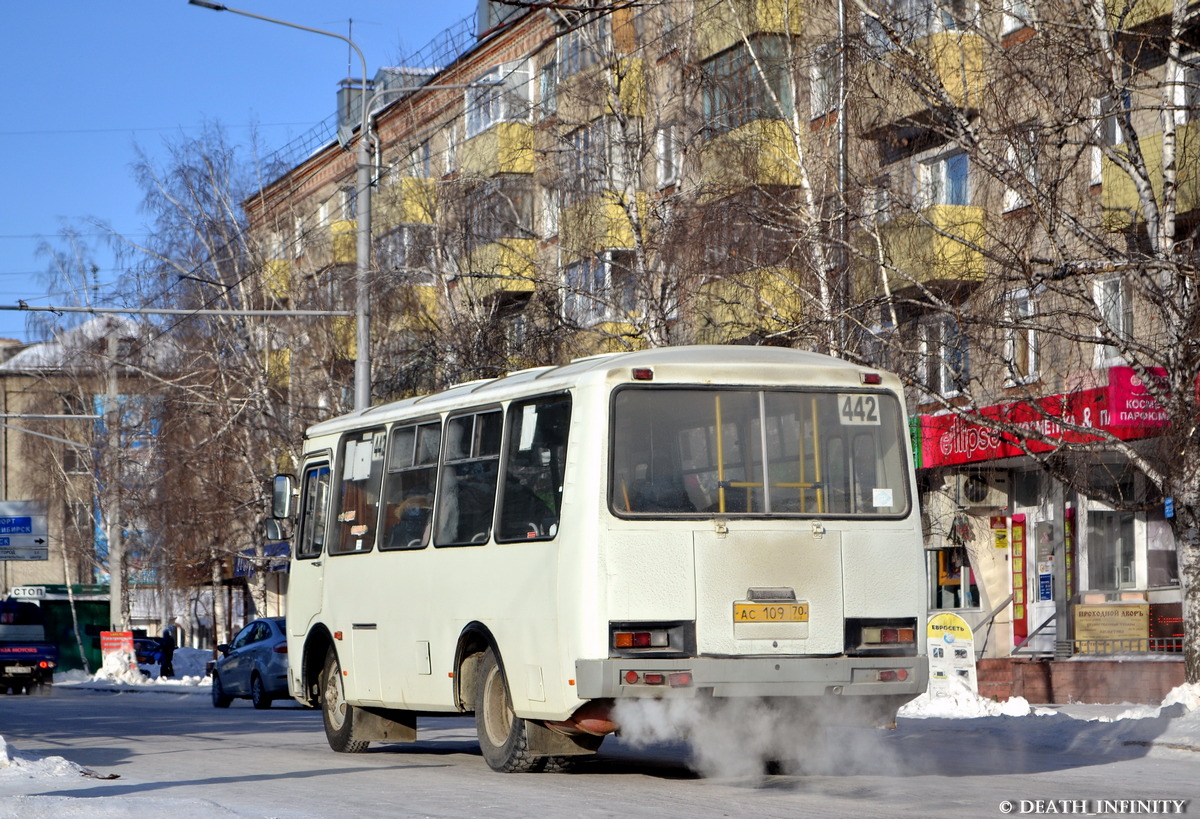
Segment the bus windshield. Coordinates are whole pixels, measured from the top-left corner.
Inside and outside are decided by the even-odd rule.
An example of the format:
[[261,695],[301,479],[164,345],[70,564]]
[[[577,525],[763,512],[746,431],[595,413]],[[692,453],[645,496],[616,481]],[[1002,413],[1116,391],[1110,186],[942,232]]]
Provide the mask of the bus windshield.
[[897,517],[910,511],[901,408],[895,396],[880,392],[633,387],[619,390],[614,397],[609,499],[612,511],[620,517],[757,516]]

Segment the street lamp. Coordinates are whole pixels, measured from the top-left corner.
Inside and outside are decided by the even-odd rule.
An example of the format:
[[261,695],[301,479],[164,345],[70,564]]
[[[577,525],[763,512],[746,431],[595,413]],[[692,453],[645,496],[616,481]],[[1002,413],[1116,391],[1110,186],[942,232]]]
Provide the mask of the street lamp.
[[368,409],[371,400],[370,327],[368,283],[371,225],[371,170],[368,131],[367,66],[362,50],[348,37],[336,33],[259,15],[205,0],[189,0],[189,4],[217,11],[225,11],[267,22],[339,39],[352,48],[359,57],[362,67],[361,108],[362,119],[356,156],[356,261],[355,284],[356,351],[354,382],[354,410]]

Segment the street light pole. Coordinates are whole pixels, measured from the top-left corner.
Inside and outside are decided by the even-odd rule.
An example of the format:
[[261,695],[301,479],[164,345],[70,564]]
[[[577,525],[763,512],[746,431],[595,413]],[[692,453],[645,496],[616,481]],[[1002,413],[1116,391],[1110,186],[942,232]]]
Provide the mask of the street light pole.
[[369,271],[371,218],[371,170],[368,128],[367,65],[362,50],[348,37],[332,32],[260,15],[205,0],[189,0],[189,4],[217,11],[226,11],[259,20],[338,39],[344,42],[355,51],[362,65],[361,100],[361,112],[362,118],[356,155],[356,264],[355,287],[356,349],[354,384],[354,410],[368,409],[371,402],[370,329],[368,278]]

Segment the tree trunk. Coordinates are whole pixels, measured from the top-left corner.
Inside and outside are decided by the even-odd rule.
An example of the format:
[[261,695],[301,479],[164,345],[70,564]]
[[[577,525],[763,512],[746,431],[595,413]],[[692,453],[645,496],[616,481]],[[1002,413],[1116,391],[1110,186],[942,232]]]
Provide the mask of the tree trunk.
[[1200,683],[1200,507],[1194,505],[1176,506],[1175,517],[1171,519],[1176,543],[1179,579],[1181,586],[1184,639],[1185,682],[1191,684]]

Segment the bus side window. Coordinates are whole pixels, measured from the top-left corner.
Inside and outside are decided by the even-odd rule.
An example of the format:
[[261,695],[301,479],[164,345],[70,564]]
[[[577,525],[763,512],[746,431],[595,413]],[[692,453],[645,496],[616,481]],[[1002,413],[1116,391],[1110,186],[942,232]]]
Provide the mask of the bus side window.
[[441,489],[437,503],[435,546],[485,544],[490,539],[497,484],[502,423],[502,415],[498,409],[449,419],[446,425],[446,449],[440,477]]
[[380,549],[420,549],[429,543],[441,432],[440,423],[433,422],[393,428],[385,484],[384,534],[380,545]]
[[563,483],[562,469],[565,463],[571,404],[568,396],[556,396],[510,405],[508,412],[508,433],[505,466],[497,542],[548,539],[557,534],[561,510]]
[[385,435],[382,430],[376,429],[348,435],[341,442],[342,477],[336,521],[337,531],[329,550],[331,554],[358,553],[369,552],[373,548],[379,508]]
[[330,469],[327,463],[307,468],[304,475],[301,497],[299,532],[296,542],[296,557],[301,558],[312,558],[320,555],[324,546],[329,514]]

